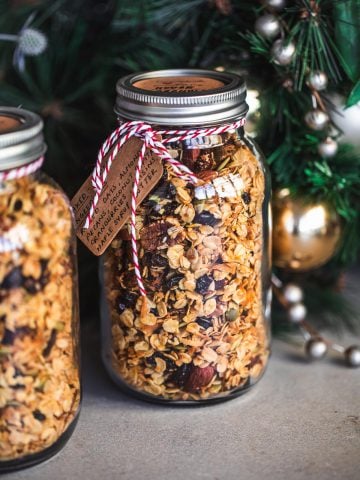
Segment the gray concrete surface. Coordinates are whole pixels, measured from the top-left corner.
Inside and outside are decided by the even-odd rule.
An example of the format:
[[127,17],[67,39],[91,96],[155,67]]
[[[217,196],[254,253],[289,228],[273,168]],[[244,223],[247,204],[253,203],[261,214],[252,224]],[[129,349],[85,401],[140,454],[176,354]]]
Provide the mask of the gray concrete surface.
[[[177,408],[147,404],[125,396],[109,380],[100,362],[99,341],[96,325],[86,327],[83,352],[84,364],[84,393],[82,413],[74,434],[66,446],[56,457],[41,465],[1,477],[5,480],[60,480],[64,479],[101,480],[243,480],[306,480],[355,480],[360,478],[360,370],[349,369],[335,361],[323,361],[309,366],[305,360],[300,347],[289,345],[278,340],[273,343],[273,353],[268,370],[263,378],[253,390],[243,396],[223,404],[198,408]],[[360,339],[352,339],[352,343],[359,343]]]

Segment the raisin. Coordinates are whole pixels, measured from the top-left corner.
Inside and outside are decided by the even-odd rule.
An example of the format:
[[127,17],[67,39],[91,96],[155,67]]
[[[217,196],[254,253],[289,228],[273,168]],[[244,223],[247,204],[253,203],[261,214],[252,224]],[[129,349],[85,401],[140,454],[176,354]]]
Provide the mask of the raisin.
[[10,331],[12,330],[5,329],[5,330],[1,343],[4,345],[11,345],[14,343],[15,337],[16,337],[15,332]]
[[176,365],[174,361],[170,358],[166,357],[165,355],[160,352],[155,352],[154,354],[147,358],[146,357],[146,362],[149,366],[154,367],[156,366],[156,358],[160,358],[165,361],[166,365],[167,371],[173,371],[176,369]]
[[246,205],[250,204],[251,200],[251,197],[249,193],[248,192],[244,192],[242,195],[242,198],[244,202]]
[[215,286],[216,290],[222,290],[224,287],[226,283],[226,280],[224,279],[220,280],[215,281]]
[[151,266],[152,267],[159,267],[163,268],[168,266],[168,262],[167,258],[159,254],[155,253],[156,254],[152,254],[148,251],[147,254],[145,258],[145,262],[146,264]]
[[27,292],[31,294],[35,294],[39,292],[42,288],[42,285],[39,278],[39,280],[34,279],[33,277],[29,276],[24,279],[23,285]]
[[50,338],[47,345],[41,354],[45,357],[49,356],[50,353],[55,343],[57,335],[57,331],[56,329],[52,329],[51,333]]
[[192,369],[192,364],[184,364],[178,368],[171,376],[169,379],[170,382],[176,384],[179,388],[184,387],[187,381]]
[[17,212],[21,210],[23,205],[22,201],[19,199],[17,199],[14,204],[14,211]]
[[177,286],[178,286],[179,282],[184,278],[184,275],[182,274],[175,274],[165,280],[165,286],[167,290],[168,290]]
[[174,212],[178,206],[179,205],[175,202],[169,202],[163,205],[162,205],[159,211],[160,214],[163,215],[173,215],[174,213]]
[[24,390],[26,388],[24,384],[14,384],[16,385],[12,385],[11,388],[15,390]]
[[198,324],[205,329],[206,329],[212,326],[212,319],[207,317],[199,317],[194,321]]
[[196,284],[196,291],[201,294],[206,294],[208,291],[209,287],[213,280],[212,278],[206,275],[204,275],[197,279]]
[[33,411],[33,414],[34,418],[40,421],[42,421],[46,420],[46,416],[39,410],[37,409]]
[[21,269],[20,267],[15,267],[5,276],[2,283],[1,284],[1,288],[4,289],[8,290],[14,288],[18,288],[23,285],[24,279]]
[[129,291],[124,290],[118,297],[117,300],[117,304],[118,312],[121,313],[127,308],[134,308],[137,298],[137,294]]
[[199,213],[196,213],[193,223],[197,223],[205,225],[215,226],[219,221],[213,214],[205,210]]
[[247,364],[248,368],[252,368],[254,365],[258,364],[262,364],[261,356],[259,355],[257,355],[253,357],[252,358],[248,365]]
[[124,273],[121,274],[121,278],[122,282],[127,288],[131,288],[132,289],[137,288],[137,281],[135,273],[135,271],[132,266],[129,265],[127,270],[124,269]]
[[173,199],[175,197],[176,193],[176,189],[174,185],[171,183],[165,182],[156,188],[156,189],[150,197],[150,201],[152,201],[152,196],[169,199]]

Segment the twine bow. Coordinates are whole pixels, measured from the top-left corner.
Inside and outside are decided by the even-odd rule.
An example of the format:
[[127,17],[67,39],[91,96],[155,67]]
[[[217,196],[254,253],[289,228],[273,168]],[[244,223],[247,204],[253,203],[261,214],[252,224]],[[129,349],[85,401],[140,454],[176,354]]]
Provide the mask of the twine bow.
[[[135,121],[125,122],[118,127],[105,141],[99,151],[96,164],[92,176],[92,185],[95,191],[95,194],[83,228],[87,229],[90,227],[94,214],[97,205],[110,169],[115,158],[122,146],[133,136],[141,138],[143,142],[136,167],[131,199],[130,233],[131,238],[133,262],[137,281],[140,292],[143,297],[146,297],[146,291],[143,282],[140,270],[137,246],[136,231],[136,203],[141,171],[146,151],[148,149],[170,165],[178,177],[195,185],[201,182],[191,170],[183,164],[172,157],[166,148],[166,144],[178,141],[183,141],[206,136],[219,134],[235,130],[244,125],[245,119],[243,118],[233,123],[216,127],[212,127],[201,129],[191,129],[155,130],[152,126],[141,121]],[[103,165],[105,157],[112,148],[105,165]],[[163,135],[168,136],[160,140]]]

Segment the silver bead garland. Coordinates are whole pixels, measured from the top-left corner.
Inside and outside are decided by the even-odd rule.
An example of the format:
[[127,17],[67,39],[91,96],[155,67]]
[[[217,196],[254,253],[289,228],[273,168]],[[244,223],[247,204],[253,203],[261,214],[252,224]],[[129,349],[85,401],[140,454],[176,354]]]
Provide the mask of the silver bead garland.
[[354,345],[346,348],[334,342],[322,338],[316,329],[310,325],[306,319],[307,311],[305,306],[301,303],[303,299],[303,292],[300,286],[290,283],[284,285],[278,277],[274,275],[272,277],[272,283],[275,294],[279,301],[286,309],[288,320],[293,324],[298,326],[305,340],[305,350],[307,357],[311,360],[315,360],[323,358],[330,350],[341,354],[349,367],[360,367],[360,346]]
[[328,82],[328,78],[324,71],[317,70],[312,72],[308,75],[307,82],[307,84],[312,88],[317,91],[321,91],[326,89]]
[[355,345],[354,345],[347,348],[344,353],[347,364],[352,367],[359,367],[360,365],[360,347]]
[[327,351],[327,346],[325,342],[322,338],[311,338],[306,342],[305,346],[305,350],[307,355],[309,359],[313,360],[317,360],[322,358],[326,355]]
[[280,23],[276,16],[270,14],[266,14],[261,16],[256,20],[255,25],[255,29],[258,34],[265,38],[270,39],[275,38],[279,34],[281,30]]
[[277,39],[274,43],[271,50],[272,57],[275,64],[283,66],[289,65],[292,61],[296,51],[296,45],[292,42],[287,42],[281,39]]
[[330,119],[327,113],[319,109],[314,109],[310,111],[305,115],[305,121],[308,127],[316,131],[319,131],[324,129],[327,125]]
[[265,5],[266,3],[266,6],[270,7],[277,10],[280,10],[284,8],[286,4],[285,0],[266,0]]
[[322,142],[318,144],[318,152],[321,156],[325,158],[330,158],[337,154],[338,148],[338,144],[333,138],[329,137]]

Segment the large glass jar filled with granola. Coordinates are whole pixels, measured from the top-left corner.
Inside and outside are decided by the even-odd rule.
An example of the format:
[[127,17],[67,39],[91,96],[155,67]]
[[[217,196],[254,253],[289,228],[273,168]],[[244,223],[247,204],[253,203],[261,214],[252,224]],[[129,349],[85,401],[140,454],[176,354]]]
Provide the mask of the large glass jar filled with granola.
[[113,379],[124,389],[147,400],[188,404],[215,402],[232,398],[248,390],[262,376],[269,357],[270,273],[269,242],[269,200],[270,192],[269,175],[257,146],[245,135],[243,126],[247,109],[245,84],[238,75],[202,70],[166,70],[128,76],[118,81],[116,111],[120,124],[126,121],[142,121],[161,133],[161,138],[171,156],[189,168],[200,181],[195,186],[179,176],[171,164],[165,163],[162,178],[136,209],[136,234],[140,273],[146,292],[147,302],[145,310],[135,273],[129,224],[120,231],[107,249],[102,260],[103,291],[102,296],[103,354],[105,364]]
[[49,458],[64,445],[75,427],[80,405],[80,393],[78,328],[79,324],[75,241],[72,214],[66,196],[54,182],[40,171],[45,148],[42,132],[43,125],[39,116],[21,109],[0,107],[0,348],[0,473],[32,465]]

